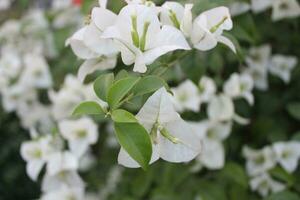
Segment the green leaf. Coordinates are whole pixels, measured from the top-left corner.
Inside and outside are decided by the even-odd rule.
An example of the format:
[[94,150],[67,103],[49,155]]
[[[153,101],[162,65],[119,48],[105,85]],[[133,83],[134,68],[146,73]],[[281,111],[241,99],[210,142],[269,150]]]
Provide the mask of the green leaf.
[[282,168],[278,166],[276,167],[271,170],[270,169],[270,174],[275,178],[281,181],[284,181],[285,182],[290,186],[294,184],[295,180],[293,175],[288,173],[289,172],[287,172]]
[[219,177],[224,180],[226,180],[225,179],[237,184],[244,188],[247,188],[248,186],[248,179],[244,169],[243,168],[243,167],[235,163],[231,162],[230,162],[226,164],[224,168],[220,173],[221,176]]
[[122,109],[117,109],[112,112],[112,118],[114,122],[123,123],[136,123],[138,122],[134,115],[127,111]]
[[94,85],[94,90],[97,96],[104,101],[107,101],[107,94],[110,87],[113,83],[114,79],[114,74],[112,73],[108,73],[110,74],[105,74],[100,76],[95,80]]
[[295,133],[294,132],[292,139],[292,140],[299,141],[300,141],[300,131],[299,131]]
[[89,115],[99,115],[103,116],[105,115],[105,111],[104,110],[98,103],[92,101],[88,101],[80,104],[75,108],[72,114],[72,116]]
[[125,70],[120,70],[117,75],[116,74],[115,80],[120,80],[128,77],[129,75],[127,71]]
[[141,78],[133,77],[127,77],[129,78],[122,79],[115,82],[110,88],[108,92],[107,99],[107,101],[111,108],[114,109],[118,108],[123,102],[121,102],[123,99],[137,83],[140,79]]
[[277,193],[273,194],[266,198],[264,199],[267,200],[300,200],[300,196],[297,194],[290,191],[284,191]]
[[145,170],[147,169],[151,158],[152,152],[152,146],[150,137],[144,127],[137,123],[115,123],[114,125],[117,138],[120,144],[135,161],[138,162],[141,167]]
[[132,90],[135,96],[139,96],[154,92],[162,87],[164,87],[168,88],[168,86],[166,82],[164,80],[157,76],[150,75],[150,76],[143,77],[135,86]]
[[298,102],[294,102],[296,103],[291,103],[287,105],[287,110],[291,116],[298,120],[300,120],[300,103]]

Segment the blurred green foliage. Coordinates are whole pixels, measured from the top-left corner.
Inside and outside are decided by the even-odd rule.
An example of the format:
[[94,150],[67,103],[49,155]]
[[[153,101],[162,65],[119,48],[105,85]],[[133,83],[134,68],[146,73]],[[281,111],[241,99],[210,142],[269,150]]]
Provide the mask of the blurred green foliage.
[[[172,200],[193,199],[197,195],[204,200],[258,200],[262,198],[251,192],[248,185],[248,178],[244,169],[244,161],[241,154],[241,147],[246,144],[252,147],[258,148],[277,141],[295,139],[300,139],[300,69],[299,64],[292,74],[292,80],[290,84],[286,85],[276,77],[269,76],[270,89],[266,92],[255,91],[255,107],[250,107],[243,101],[236,102],[237,112],[251,119],[251,124],[242,127],[236,125],[229,139],[225,142],[226,152],[226,165],[223,170],[212,171],[204,170],[198,173],[190,173],[190,164],[172,164],[160,161],[152,165],[147,172],[140,169],[125,169],[121,181],[118,185],[115,193],[110,196],[109,200],[135,200],[139,199],[158,200]],[[238,71],[244,64],[244,57],[248,48],[266,43],[271,44],[273,53],[293,55],[300,57],[300,19],[290,19],[272,23],[269,11],[259,14],[248,13],[234,18],[234,29],[229,34],[235,38],[238,49],[238,56],[236,56],[225,47],[220,44],[216,49],[205,53],[194,51],[180,60],[181,69],[168,69],[163,76],[171,85],[175,85],[182,80],[188,78],[197,83],[204,73],[214,78],[220,87],[231,73]],[[33,183],[25,174],[25,162],[20,158],[19,151],[21,142],[28,139],[28,134],[20,127],[19,122],[14,114],[7,114],[0,109],[0,200],[6,200],[33,199],[39,197],[39,184]],[[105,130],[105,125],[100,126],[100,142],[93,147],[93,152],[97,157],[97,163],[89,172],[82,175],[89,184],[88,190],[95,191],[105,185],[107,174],[112,165],[116,164],[118,150],[112,150],[106,147],[104,142],[108,134]],[[59,51],[59,58],[49,61],[55,82],[55,89],[59,87],[67,73],[75,73],[80,63],[69,49],[64,47],[64,41],[72,33],[67,29],[55,32],[56,45]],[[300,173],[299,169],[293,176],[287,174],[280,167],[272,171],[272,176],[288,184],[287,190],[268,197],[264,200],[300,200]],[[199,13],[203,10],[234,1],[226,0],[194,0],[195,5],[194,9],[195,13]],[[7,20],[7,16],[18,17],[27,9],[27,0],[22,0],[15,4],[9,15],[0,14],[0,21]],[[116,12],[124,5],[123,1],[109,1],[109,7]],[[183,113],[184,118],[197,121],[203,118],[203,114]],[[86,13],[90,13],[91,5],[97,2],[93,0],[85,0],[82,10]],[[119,64],[115,71],[123,69],[125,65]],[[178,75],[177,70],[182,70],[184,77]],[[96,76],[90,76],[91,81]],[[157,63],[153,63],[154,68]],[[159,3],[165,2],[160,0]]]

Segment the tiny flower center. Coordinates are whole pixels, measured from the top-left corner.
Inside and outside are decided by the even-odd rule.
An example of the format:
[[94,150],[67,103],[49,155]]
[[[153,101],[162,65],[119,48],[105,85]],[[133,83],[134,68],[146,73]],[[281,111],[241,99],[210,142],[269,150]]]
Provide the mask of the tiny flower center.
[[137,17],[136,15],[132,15],[131,18],[132,27],[131,34],[132,40],[134,45],[138,48],[143,52],[145,51],[147,38],[147,34],[150,24],[150,22],[146,21],[143,26],[143,32],[141,38],[139,35],[137,25]]
[[163,137],[164,137],[170,141],[175,144],[179,144],[180,142],[180,140],[172,135],[171,135],[167,129],[162,126],[159,126],[158,129]]
[[264,163],[265,161],[265,160],[264,156],[261,155],[259,156],[255,159],[255,163],[259,165]]
[[77,137],[79,138],[83,138],[87,136],[87,134],[86,130],[80,130],[76,132]]
[[280,9],[285,10],[289,9],[289,4],[285,3],[287,2],[282,2],[279,7]]

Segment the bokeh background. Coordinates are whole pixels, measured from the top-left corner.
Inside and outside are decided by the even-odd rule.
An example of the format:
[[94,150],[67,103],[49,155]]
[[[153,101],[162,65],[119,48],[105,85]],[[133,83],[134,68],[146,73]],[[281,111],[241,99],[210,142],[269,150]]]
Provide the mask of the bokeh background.
[[[106,199],[117,200],[172,200],[193,199],[199,194],[203,200],[256,200],[264,198],[251,191],[248,184],[249,179],[245,171],[245,160],[242,155],[242,146],[248,145],[254,148],[261,148],[277,141],[300,140],[300,69],[299,64],[292,72],[291,82],[287,85],[277,77],[268,76],[269,89],[265,91],[254,90],[255,104],[252,108],[244,101],[236,102],[238,113],[251,119],[251,124],[244,126],[234,125],[231,135],[224,143],[226,154],[226,164],[222,170],[204,170],[194,173],[189,172],[194,163],[184,164],[173,164],[162,161],[154,163],[147,172],[140,169],[128,169],[116,166],[118,147],[110,147],[108,141],[110,133],[106,123],[100,125],[100,138],[98,144],[93,146],[93,153],[96,157],[95,162],[91,169],[81,175],[88,184],[88,190],[95,191],[108,186],[109,180],[116,179],[116,183],[112,183],[112,188]],[[233,18],[234,27],[230,34],[238,48],[237,56],[221,45],[212,51],[204,53],[194,52],[180,62],[184,76],[196,82],[204,75],[209,75],[221,86],[228,77],[245,65],[245,57],[249,48],[266,44],[270,44],[274,53],[300,56],[300,18],[296,18],[275,22],[271,20],[271,9],[259,14],[249,12]],[[0,105],[0,200],[24,200],[37,199],[40,195],[40,182],[36,183],[30,180],[25,172],[25,164],[20,155],[20,146],[22,142],[29,139],[28,131],[21,126],[19,119],[15,113],[6,113]],[[54,88],[58,89],[62,83],[66,74],[75,74],[81,62],[75,56],[69,47],[65,47],[64,42],[79,27],[73,26],[58,28],[51,27],[54,37],[55,47],[58,53],[56,57],[47,59],[54,81]],[[33,8],[43,9],[50,25],[53,19],[51,12],[51,0],[41,0],[37,1],[25,0],[15,0],[9,9],[0,11],[0,25],[9,19],[20,19]],[[276,195],[271,195],[264,199],[289,200],[295,200],[300,199],[300,169],[292,175],[278,171],[273,173],[279,179],[285,182],[291,183],[288,189]],[[197,13],[219,5],[227,5],[235,1],[225,0],[198,0],[192,1],[195,5],[193,11]],[[83,16],[88,16],[92,6],[98,3],[94,0],[84,0],[80,9]],[[176,72],[170,71],[165,76],[171,85],[175,85],[182,80],[182,76],[176,76]],[[198,121],[204,118],[203,113],[198,114],[186,112],[182,114],[185,119]],[[111,0],[108,7],[117,12],[125,3],[119,0]],[[49,102],[45,91],[41,91],[40,97],[45,104]],[[125,66],[119,64],[116,71]],[[154,1],[159,5],[165,1]],[[95,74],[90,77],[91,81],[96,76]]]

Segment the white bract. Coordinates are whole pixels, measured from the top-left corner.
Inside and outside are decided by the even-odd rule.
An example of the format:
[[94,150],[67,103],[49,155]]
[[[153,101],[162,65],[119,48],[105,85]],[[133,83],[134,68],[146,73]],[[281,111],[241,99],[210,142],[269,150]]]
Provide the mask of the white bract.
[[285,83],[289,83],[291,78],[291,74],[292,70],[296,67],[297,63],[298,62],[297,57],[291,56],[277,55],[273,55],[275,56],[272,56],[269,66],[269,69],[270,73],[282,79]]
[[222,35],[224,30],[231,30],[233,26],[233,23],[230,16],[229,9],[225,7],[217,7],[202,13],[195,19],[193,23],[191,37],[191,41],[195,48],[199,50],[206,51],[211,49],[215,47],[219,42],[224,44],[230,48],[233,52],[237,52],[236,51],[234,44],[226,37]]
[[183,112],[185,109],[197,112],[200,110],[200,101],[199,90],[197,86],[191,81],[190,80],[186,80],[177,87],[176,88],[172,88],[172,91],[174,95],[174,103],[176,110],[180,111],[178,112]]
[[44,194],[41,198],[41,200],[59,200],[57,199],[64,200],[84,200],[84,190],[80,188],[74,188],[62,187],[57,190]]
[[292,18],[299,17],[300,15],[300,5],[298,1],[296,0],[273,0],[273,5],[272,20],[277,21],[286,18]]
[[34,140],[22,143],[21,148],[21,155],[23,159],[27,162],[26,169],[28,176],[33,180],[37,180],[38,176],[50,155],[60,149],[56,149],[56,146],[53,146],[51,142],[52,142],[52,138],[50,137],[44,136],[44,137]]
[[272,169],[276,164],[275,154],[274,153],[272,148],[268,146],[260,150],[255,150],[248,147],[244,147],[243,152],[243,154],[247,161],[246,164],[247,173],[252,176],[258,175],[267,171],[270,169]]
[[230,77],[226,82],[223,89],[225,94],[233,98],[237,98],[241,97],[246,99],[250,105],[253,105],[254,101],[254,98],[252,92],[254,84],[253,80],[251,76],[247,74],[242,74],[240,75],[236,73],[235,73],[230,76]]
[[229,5],[229,9],[232,16],[237,16],[245,13],[249,11],[251,8],[250,4],[246,2],[234,2]]
[[234,105],[231,99],[231,98],[226,95],[222,94],[215,96],[211,99],[211,100],[208,105],[207,112],[209,119],[213,121],[230,121],[234,116]]
[[116,66],[117,58],[116,58],[118,51],[116,46],[112,39],[105,39],[102,37],[103,31],[110,26],[114,24],[117,16],[112,12],[104,7],[95,7],[92,11],[91,18],[92,18],[90,23],[79,30],[70,38],[67,40],[66,44],[71,46],[74,53],[80,58],[86,60],[80,67],[78,73],[78,77],[82,82],[88,74],[92,73],[97,70],[105,70],[114,68]]
[[196,158],[197,162],[196,168],[195,166],[193,170],[199,171],[199,167],[203,166],[209,169],[214,170],[223,168],[225,163],[225,151],[222,143],[229,135],[231,131],[231,122],[224,123],[220,122],[206,121],[198,123],[190,123],[194,131],[199,137],[202,141],[203,149],[200,155]]
[[287,187],[285,185],[279,182],[272,179],[266,172],[255,177],[250,180],[250,186],[253,191],[258,191],[259,194],[264,197],[268,195],[270,192],[275,193],[283,190]]
[[161,27],[157,14],[158,14],[156,10],[144,5],[136,4],[129,4],[122,9],[119,14],[114,25],[106,29],[102,36],[105,38],[111,38],[115,40],[118,45],[124,64],[129,65],[134,63],[134,67],[133,71],[143,73],[147,72],[147,66],[153,63],[159,57],[169,52],[177,50],[189,50],[190,48],[182,33],[174,27],[166,25]]
[[291,173],[295,171],[297,167],[299,159],[300,159],[300,143],[292,141],[293,142],[278,142],[272,145],[275,153],[277,162],[288,172]]
[[97,142],[98,138],[98,134],[97,125],[89,118],[80,118],[82,119],[74,120],[64,120],[59,123],[59,129],[62,135],[68,142],[69,147],[72,153],[78,157],[79,158],[88,151],[90,145],[94,144]]
[[266,44],[259,47],[254,47],[249,50],[249,54],[246,58],[247,67],[248,67],[245,71],[245,73],[247,73],[252,76],[252,77],[254,81],[254,86],[258,89],[262,90],[266,90],[268,87],[268,66],[270,61],[271,53],[271,49],[270,45]]
[[251,0],[251,4],[252,10],[254,13],[259,13],[263,11],[264,11],[272,6],[272,2],[275,0]]
[[199,90],[201,102],[208,102],[215,96],[217,89],[216,85],[214,81],[214,80],[209,77],[205,76],[202,76],[199,82],[198,87],[199,85]]
[[[138,120],[146,129],[151,136],[153,147],[151,162],[152,163],[161,158],[166,161],[178,163],[183,162],[187,162],[195,158],[201,152],[201,142],[196,133],[191,128],[189,124],[183,120],[173,107],[171,98],[165,88],[161,88],[150,97],[136,116]],[[125,150],[121,149],[118,159],[119,163],[125,166],[134,168],[139,166],[126,152]]]

